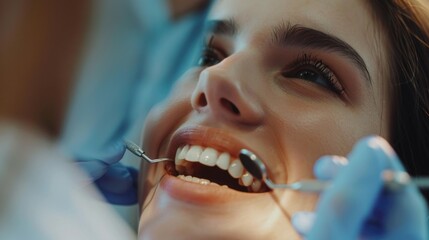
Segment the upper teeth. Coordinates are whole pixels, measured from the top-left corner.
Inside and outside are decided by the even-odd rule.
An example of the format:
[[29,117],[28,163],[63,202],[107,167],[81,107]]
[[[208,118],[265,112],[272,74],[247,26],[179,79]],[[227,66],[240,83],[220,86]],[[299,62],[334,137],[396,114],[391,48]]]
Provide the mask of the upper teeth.
[[225,152],[220,152],[212,148],[208,147],[204,147],[196,145],[184,145],[186,146],[179,147],[176,152],[175,162],[176,168],[179,172],[184,169],[186,165],[186,161],[191,162],[198,162],[204,165],[209,166],[216,166],[223,170],[227,170],[232,177],[239,180],[239,184],[248,187],[255,192],[259,191],[261,187],[261,184],[259,180],[253,178],[244,168],[240,160],[232,158],[229,153]]

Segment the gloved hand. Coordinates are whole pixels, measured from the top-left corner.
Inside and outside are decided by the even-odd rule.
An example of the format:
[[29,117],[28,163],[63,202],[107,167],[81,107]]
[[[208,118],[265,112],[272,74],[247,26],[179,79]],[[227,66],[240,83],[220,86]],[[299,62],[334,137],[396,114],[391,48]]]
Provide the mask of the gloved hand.
[[398,158],[388,143],[380,137],[368,137],[359,142],[348,157],[349,163],[345,158],[333,157],[322,157],[315,165],[314,172],[317,178],[323,180],[332,180],[332,186],[321,195],[317,208],[316,213],[306,212],[300,212],[295,214],[292,219],[292,223],[297,231],[306,239],[330,240],[365,239],[396,239],[401,240],[428,239],[427,212],[427,206],[422,196],[413,184],[409,184],[401,189],[393,191],[385,189],[381,176],[383,170],[390,169],[396,171],[404,171]]
[[88,158],[78,158],[76,161],[80,168],[87,172],[91,179],[93,181],[109,203],[123,205],[129,205],[137,203],[137,179],[138,173],[136,169],[122,165],[119,161],[122,159],[126,149],[124,144],[121,142],[111,146],[110,148],[106,148],[106,151],[101,155]]

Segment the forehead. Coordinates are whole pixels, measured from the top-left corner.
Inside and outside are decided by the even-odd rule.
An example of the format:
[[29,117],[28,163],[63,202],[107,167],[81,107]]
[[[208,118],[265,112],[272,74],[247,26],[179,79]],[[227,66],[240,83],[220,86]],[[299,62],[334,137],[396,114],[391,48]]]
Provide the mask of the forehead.
[[240,35],[256,42],[267,38],[274,28],[280,24],[297,24],[323,32],[335,36],[353,47],[362,58],[368,67],[371,78],[379,78],[379,71],[381,54],[382,50],[378,48],[380,39],[376,38],[377,28],[369,4],[364,0],[262,0],[218,0],[212,9],[209,19],[234,19],[238,26]]
[[257,28],[261,30],[274,24],[278,24],[279,21],[287,21],[292,23],[296,23],[331,33],[337,33],[340,35],[353,33],[359,30],[362,34],[368,27],[372,26],[372,19],[369,4],[362,0],[262,0],[248,0],[244,1],[240,0],[218,0],[211,11],[211,18],[227,18],[234,17],[242,26],[243,30],[246,30],[246,26],[253,29]]

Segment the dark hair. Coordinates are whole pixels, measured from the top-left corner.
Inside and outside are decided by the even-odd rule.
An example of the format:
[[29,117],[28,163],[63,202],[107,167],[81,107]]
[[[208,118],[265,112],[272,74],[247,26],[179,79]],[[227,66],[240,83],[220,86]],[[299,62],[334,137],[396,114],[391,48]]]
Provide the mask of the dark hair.
[[[376,18],[380,23],[387,41],[387,66],[389,86],[391,91],[391,117],[390,142],[402,161],[407,171],[413,176],[429,175],[429,167],[425,161],[429,161],[429,0],[369,0]],[[429,192],[423,192],[425,198],[429,201]]]

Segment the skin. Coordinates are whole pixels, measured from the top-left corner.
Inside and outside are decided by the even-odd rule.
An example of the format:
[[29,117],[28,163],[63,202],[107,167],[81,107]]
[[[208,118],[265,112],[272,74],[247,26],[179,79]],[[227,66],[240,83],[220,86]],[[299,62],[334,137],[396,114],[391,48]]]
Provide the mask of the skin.
[[[177,147],[186,143],[209,146],[236,156],[241,148],[250,149],[265,161],[272,179],[276,182],[294,182],[301,179],[313,178],[312,167],[315,161],[323,155],[347,155],[356,141],[364,136],[376,134],[388,139],[388,94],[381,77],[384,47],[379,36],[374,35],[378,30],[366,1],[315,1],[272,0],[266,1],[250,0],[243,4],[240,0],[216,2],[209,19],[215,20],[235,19],[238,30],[236,36],[214,35],[211,46],[220,62],[209,66],[192,68],[182,77],[167,100],[152,110],[148,117],[143,136],[143,147],[152,158],[167,157],[174,158]],[[140,194],[142,209],[139,231],[140,239],[207,239],[295,239],[299,238],[290,225],[290,217],[297,211],[314,210],[318,195],[279,190],[263,193],[244,193],[216,186],[205,186],[187,182],[168,176],[162,164],[147,166],[143,163],[140,179],[141,185]],[[273,46],[270,36],[273,28],[282,23],[299,24],[337,37],[352,47],[364,61],[371,79],[371,84],[366,80],[353,62],[337,52],[322,49],[304,48],[295,45]],[[344,90],[344,94],[340,95],[316,83],[304,80],[294,75],[283,76],[284,68],[304,53],[314,56],[328,66]]]

